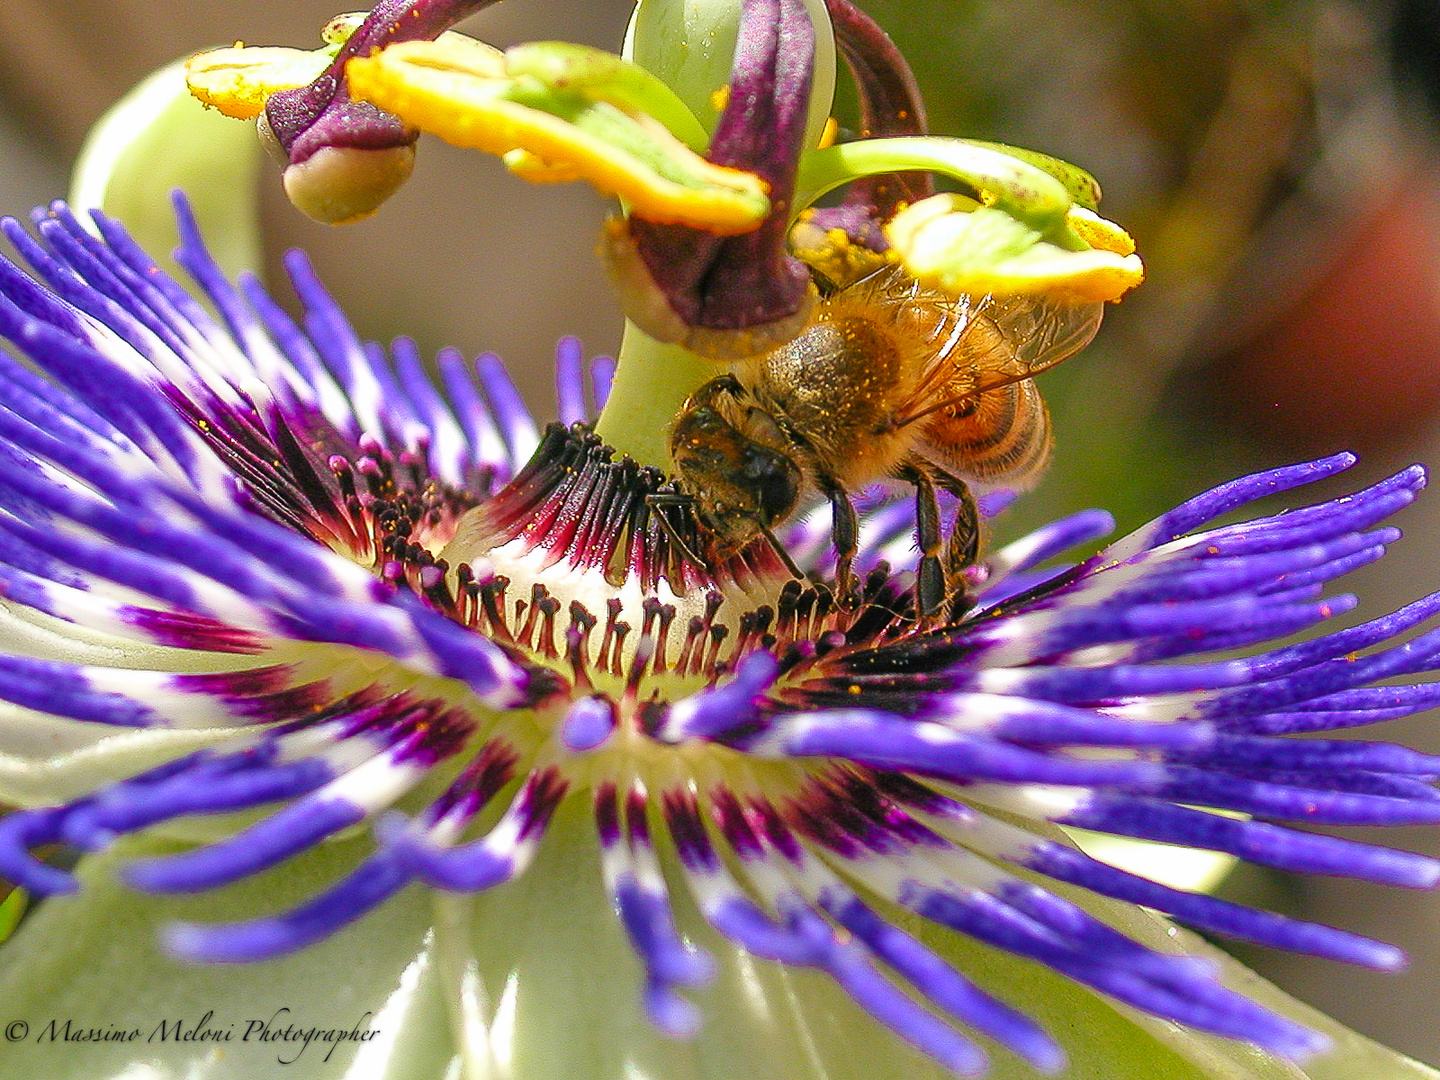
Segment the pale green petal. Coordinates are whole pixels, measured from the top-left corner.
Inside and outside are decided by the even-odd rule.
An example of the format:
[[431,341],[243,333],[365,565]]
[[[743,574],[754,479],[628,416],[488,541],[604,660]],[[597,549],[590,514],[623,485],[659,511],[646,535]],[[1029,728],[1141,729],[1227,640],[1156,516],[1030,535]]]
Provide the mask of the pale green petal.
[[11,935],[18,924],[28,905],[28,895],[22,890],[17,888],[10,891],[0,902],[0,942],[4,941]]
[[[683,897],[676,902],[679,924],[720,961],[716,983],[692,995],[705,1021],[693,1042],[663,1037],[644,1020],[639,1004],[641,973],[599,880],[593,824],[574,802],[562,810],[536,861],[521,880],[473,898],[435,897],[415,887],[337,936],[287,959],[257,965],[209,966],[176,963],[153,944],[167,921],[239,919],[280,910],[347,871],[363,844],[329,844],[261,877],[215,894],[185,899],[141,897],[113,882],[118,861],[171,850],[153,841],[131,841],[82,865],[83,891],[43,903],[0,954],[0,999],[30,1033],[0,1054],[0,1080],[139,1080],[210,1080],[304,1076],[306,1080],[459,1080],[456,1031],[462,1031],[471,1080],[737,1080],[747,1077],[829,1080],[953,1080],[948,1073],[881,1028],[824,977],[751,958],[716,939]],[[1193,937],[1132,906],[1086,898],[1085,906],[1152,947],[1214,956],[1232,986],[1330,1035],[1337,1049],[1300,1067],[1243,1044],[1203,1035],[1110,1004],[1050,971],[909,918],[906,924],[984,986],[1043,1022],[1071,1055],[1063,1080],[1431,1080],[1440,1074],[1385,1050],[1296,1003]],[[338,1047],[329,1064],[312,1055],[303,1073],[289,1072],[266,1049],[238,1041],[246,1024],[288,1007],[298,1025],[348,1028],[371,1010],[375,1040]],[[235,1024],[236,1041],[219,1046],[168,1041],[143,1046],[36,1042],[52,1017],[103,1028],[154,1030],[161,1019],[194,1023],[213,1008],[212,1029]],[[1039,1080],[1040,1074],[993,1046],[992,1080]]]
[[208,249],[229,277],[262,264],[256,177],[261,151],[252,125],[230,120],[193,99],[186,86],[183,61],[159,70],[135,87],[100,119],[89,134],[73,173],[69,202],[80,213],[96,207],[121,220],[138,243],[170,270],[168,255],[179,243],[170,193],[179,188],[187,194],[206,237]]
[[227,654],[149,643],[132,636],[116,636],[53,616],[43,611],[0,598],[0,640],[4,641],[7,653],[73,664],[98,664],[124,668],[188,672],[235,670],[256,666],[255,658],[238,654]]
[[[1060,886],[1053,888],[1151,949],[1207,957],[1217,964],[1225,984],[1279,1014],[1284,1015],[1326,1035],[1332,1042],[1331,1050],[1298,1064],[1282,1061],[1241,1042],[1198,1033],[1121,1005],[1115,1008],[1133,1021],[1137,1033],[1115,1047],[1111,1055],[1131,1063],[1115,1073],[1096,1073],[1107,1080],[1157,1075],[1146,1066],[1146,1038],[1166,1047],[1198,1070],[1195,1075],[1218,1080],[1268,1080],[1288,1077],[1325,1080],[1440,1080],[1440,1072],[1414,1061],[1352,1031],[1322,1013],[1294,999],[1196,935],[1143,908]],[[1043,997],[1024,1007],[1032,1015],[1043,1020],[1047,1009]],[[1058,1023],[1071,1023],[1062,1016],[1052,1021],[1050,1029],[1059,1035]],[[1343,977],[1343,965],[1336,965],[1337,974]]]
[[1236,857],[1227,853],[1208,851],[1162,843],[1139,840],[1080,829],[1066,828],[1065,832],[1087,854],[1109,864],[1180,890],[1208,893],[1217,888],[1237,863]]
[[[5,701],[0,706],[0,802],[25,806],[63,802],[191,752],[226,741],[239,729],[228,727],[194,730],[156,728],[128,729],[59,717]],[[38,610],[0,600],[0,637],[9,653],[60,662],[179,673],[235,670],[257,666],[253,656],[214,653],[139,642],[132,637],[118,637],[56,618]]]
[[[755,1077],[813,1080],[953,1080],[952,1076],[873,1021],[825,976],[752,958],[717,938],[683,896],[675,896],[678,923],[720,962],[715,983],[690,995],[702,1011],[703,1026],[693,1042],[666,1038],[645,1022],[638,1004],[642,976],[600,882],[592,824],[571,806],[555,823],[534,867],[520,881],[474,899],[471,953],[451,962],[470,977],[451,982],[474,1022],[471,1042],[482,1060],[488,1051],[494,1080],[732,1080]],[[1233,985],[1331,1035],[1338,1049],[1304,1068],[1233,1041],[1196,1033],[1113,1004],[1030,961],[1020,960],[903,915],[892,914],[991,992],[1040,1020],[1064,1047],[1072,1063],[1063,1080],[1299,1080],[1303,1078],[1413,1080],[1440,1075],[1407,1061],[1294,1002],[1197,938],[1135,907],[1072,896],[1156,949],[1178,949],[1216,957]],[[1041,1075],[1006,1051],[988,1043],[992,1054],[991,1080],[1039,1080]]]
[[475,1031],[470,1041],[489,1051],[494,1080],[737,1080],[747,1077],[790,1080],[881,1080],[954,1080],[951,1074],[883,1031],[824,976],[755,959],[716,939],[683,895],[676,896],[678,921],[720,962],[716,982],[690,996],[701,1009],[704,1024],[692,1041],[666,1037],[647,1021],[640,1005],[643,975],[601,882],[593,821],[574,801],[559,813],[534,864],[522,879],[474,898],[466,1006],[488,1030]]
[[0,803],[31,807],[66,802],[201,749],[219,745],[246,731],[242,727],[181,730],[157,728],[127,729],[51,716],[16,706],[0,705],[0,744],[6,748],[0,755]]
[[[213,920],[243,918],[277,910],[348,871],[360,844],[329,844],[269,874],[199,898],[159,899],[134,893],[114,881],[119,861],[172,850],[152,842],[130,841],[83,864],[81,893],[43,902],[0,952],[0,996],[5,1024],[26,1023],[25,1037],[0,1046],[0,1080],[391,1080],[442,1080],[455,1077],[452,1040],[436,978],[428,899],[423,889],[403,892],[381,913],[293,956],[255,965],[202,965],[179,962],[165,955],[157,943],[162,926],[177,919]],[[258,1026],[243,1040],[251,1021],[269,1021],[271,1032],[286,1027],[374,1031],[367,1041],[330,1045],[260,1040]],[[76,1027],[141,1031],[135,1042],[46,1042],[47,1024],[68,1020]],[[184,1041],[173,1037],[176,1021],[192,1031],[209,1012],[209,1030],[233,1033],[226,1042]],[[157,1032],[162,1020],[169,1024],[163,1040]]]

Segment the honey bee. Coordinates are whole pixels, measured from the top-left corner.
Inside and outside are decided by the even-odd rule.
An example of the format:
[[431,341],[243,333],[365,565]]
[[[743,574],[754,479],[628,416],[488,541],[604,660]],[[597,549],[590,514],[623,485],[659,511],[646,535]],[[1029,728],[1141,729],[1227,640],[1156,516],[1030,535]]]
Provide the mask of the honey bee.
[[[808,328],[786,345],[742,361],[695,391],[678,412],[668,439],[673,463],[716,552],[731,554],[781,524],[807,499],[818,495],[831,503],[839,594],[848,598],[859,530],[850,495],[878,481],[899,481],[915,487],[918,561],[916,594],[918,614],[928,623],[944,615],[958,594],[958,575],[978,557],[979,520],[970,484],[1018,487],[1034,480],[1047,461],[1052,443],[1048,411],[1032,379],[1087,345],[1101,322],[1102,304],[1068,304],[1029,297],[949,296],[921,286],[897,267],[880,270],[822,299]],[[936,489],[957,495],[960,505],[946,536]]]

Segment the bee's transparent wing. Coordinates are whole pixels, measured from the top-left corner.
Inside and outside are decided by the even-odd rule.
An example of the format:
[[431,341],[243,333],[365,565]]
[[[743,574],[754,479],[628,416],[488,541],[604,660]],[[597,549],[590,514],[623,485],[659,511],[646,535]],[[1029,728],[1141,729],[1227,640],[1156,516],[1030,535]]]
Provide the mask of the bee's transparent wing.
[[1103,303],[1067,304],[1031,297],[960,296],[918,303],[918,294],[912,301],[912,317],[920,321],[919,331],[934,353],[913,392],[899,411],[904,423],[914,422],[941,410],[964,408],[985,393],[1028,379],[1074,355],[1094,337],[1103,315]]

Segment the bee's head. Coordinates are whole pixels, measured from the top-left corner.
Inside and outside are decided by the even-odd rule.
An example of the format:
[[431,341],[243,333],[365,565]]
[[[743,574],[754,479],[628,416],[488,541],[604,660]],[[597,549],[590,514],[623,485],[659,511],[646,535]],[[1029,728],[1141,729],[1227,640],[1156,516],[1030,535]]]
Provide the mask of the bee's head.
[[720,415],[716,407],[692,403],[680,412],[671,431],[670,450],[677,474],[695,498],[701,523],[729,548],[737,549],[788,516],[798,501],[803,479],[799,466],[787,455],[749,438]]

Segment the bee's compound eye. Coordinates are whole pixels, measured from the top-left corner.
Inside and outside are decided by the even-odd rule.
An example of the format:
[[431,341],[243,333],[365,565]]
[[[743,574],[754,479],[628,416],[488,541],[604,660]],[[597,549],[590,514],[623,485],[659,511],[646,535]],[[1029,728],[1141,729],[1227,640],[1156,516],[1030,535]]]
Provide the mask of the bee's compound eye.
[[746,487],[755,496],[757,517],[767,526],[787,516],[798,500],[801,477],[800,470],[791,459],[780,453],[753,444],[746,448],[743,458],[742,471],[746,479]]

